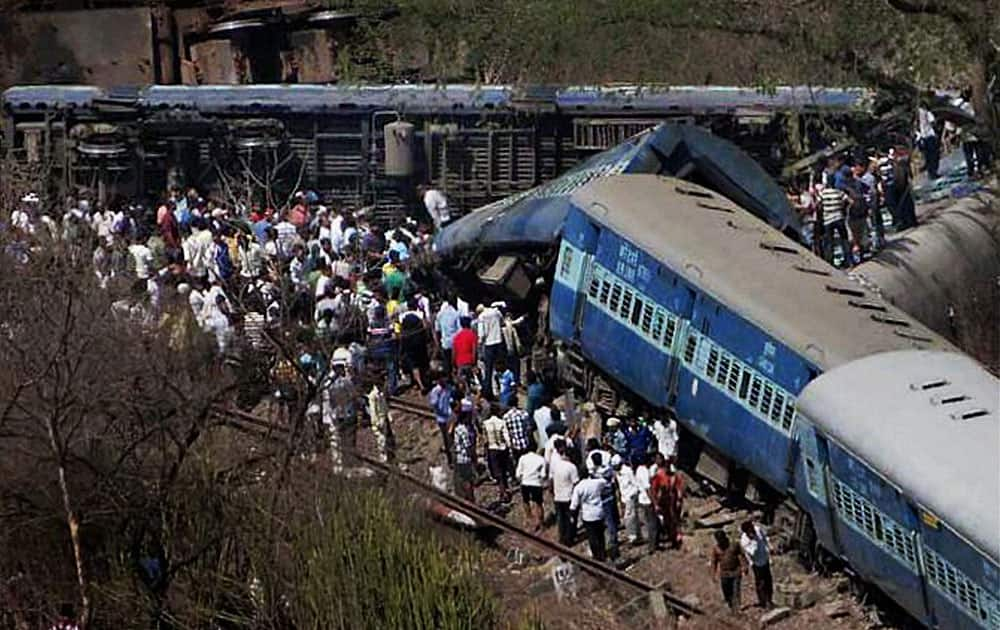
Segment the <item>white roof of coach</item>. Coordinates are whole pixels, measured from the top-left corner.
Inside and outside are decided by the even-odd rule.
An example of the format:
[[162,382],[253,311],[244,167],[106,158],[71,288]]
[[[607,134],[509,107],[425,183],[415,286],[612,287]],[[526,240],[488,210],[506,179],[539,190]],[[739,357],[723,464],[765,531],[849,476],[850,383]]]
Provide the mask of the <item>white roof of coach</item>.
[[798,409],[813,425],[850,451],[1000,564],[1000,381],[968,356],[951,352],[901,351],[872,356],[846,365],[820,376],[804,388],[797,401]]

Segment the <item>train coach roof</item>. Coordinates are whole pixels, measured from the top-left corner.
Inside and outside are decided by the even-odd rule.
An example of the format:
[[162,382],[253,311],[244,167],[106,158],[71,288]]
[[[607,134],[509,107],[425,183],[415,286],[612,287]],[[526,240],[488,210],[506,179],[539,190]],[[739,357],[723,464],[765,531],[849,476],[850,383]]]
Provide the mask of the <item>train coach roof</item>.
[[948,342],[767,225],[718,194],[685,181],[656,175],[617,175],[593,181],[573,195],[573,204],[668,266],[684,278],[808,359],[823,371],[852,360],[880,352],[905,349],[955,349]]
[[872,356],[838,368],[815,379],[800,393],[797,403],[800,412],[830,437],[843,445],[999,563],[1000,557],[1000,418],[998,412],[1000,381],[967,356],[950,352],[901,351]]

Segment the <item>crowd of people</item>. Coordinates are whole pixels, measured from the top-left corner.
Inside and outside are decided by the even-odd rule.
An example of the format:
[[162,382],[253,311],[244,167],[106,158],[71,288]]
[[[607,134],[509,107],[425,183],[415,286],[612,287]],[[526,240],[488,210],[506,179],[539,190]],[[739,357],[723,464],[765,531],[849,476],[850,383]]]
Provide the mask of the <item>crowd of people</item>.
[[[804,239],[816,254],[838,267],[852,267],[885,246],[887,223],[890,231],[897,232],[917,226],[913,180],[915,173],[911,150],[903,145],[879,150],[835,153],[817,168],[795,179],[788,188],[788,200],[802,219]],[[929,109],[919,108],[914,129],[914,148],[920,151],[921,169],[931,183],[938,179],[941,155],[961,149],[965,159],[966,173],[969,180],[982,177],[992,170],[992,146],[978,137],[973,127],[937,118]],[[956,98],[953,106],[971,119],[973,115],[968,98]]]
[[868,155],[835,154],[829,158],[822,169],[808,175],[808,179],[793,184],[789,192],[789,200],[802,219],[806,244],[811,246],[815,253],[831,263],[841,267],[852,267],[884,246],[886,235],[886,218],[891,217],[891,229],[896,232],[916,227],[917,221],[910,170],[909,154],[902,147]]
[[[176,349],[184,349],[186,329],[202,330],[222,358],[270,353],[269,381],[272,412],[278,419],[299,401],[320,445],[339,470],[350,471],[360,424],[369,427],[380,456],[388,462],[395,454],[389,398],[407,387],[424,395],[433,413],[456,494],[473,502],[483,484],[497,484],[501,503],[511,505],[515,491],[519,492],[525,520],[537,531],[554,528],[553,534],[563,545],[574,545],[581,531],[593,558],[617,560],[622,543],[650,551],[680,546],[685,483],[675,466],[679,428],[670,418],[590,418],[558,404],[552,376],[529,361],[534,323],[529,315],[513,313],[503,301],[473,306],[451,290],[424,281],[411,265],[429,245],[431,234],[448,220],[445,197],[436,190],[424,195],[432,222],[425,226],[408,220],[385,232],[364,213],[328,208],[311,191],[296,192],[286,210],[251,208],[245,212],[202,197],[194,190],[174,190],[150,213],[135,205],[106,208],[85,198],[67,198],[64,208],[45,208],[36,195],[26,195],[6,226],[6,252],[23,263],[36,251],[59,242],[77,264],[90,265],[98,286],[118,289],[113,313],[140,326],[166,328]],[[715,569],[730,600],[732,563],[724,554]],[[767,545],[761,532],[758,553],[741,543],[741,571]],[[313,384],[314,398],[302,402],[302,378]],[[287,341],[296,355],[274,351],[274,345]]]

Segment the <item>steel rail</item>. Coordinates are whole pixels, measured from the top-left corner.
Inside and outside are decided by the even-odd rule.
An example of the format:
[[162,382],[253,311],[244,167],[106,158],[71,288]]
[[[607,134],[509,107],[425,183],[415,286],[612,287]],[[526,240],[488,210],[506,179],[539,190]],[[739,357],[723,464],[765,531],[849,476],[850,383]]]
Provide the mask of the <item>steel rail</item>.
[[[649,584],[616,568],[604,564],[563,545],[547,539],[513,524],[481,507],[437,488],[429,483],[355,450],[350,455],[367,465],[405,482],[414,487],[424,494],[432,496],[451,508],[468,514],[481,521],[568,559],[593,575],[612,580],[645,593],[659,592],[667,606],[676,612],[687,616],[706,615],[705,611],[672,594],[660,590],[657,586]],[[247,412],[230,408],[220,408],[216,410],[219,415],[240,419],[233,427],[241,429],[240,422],[270,432],[286,432],[288,428],[276,425]]]

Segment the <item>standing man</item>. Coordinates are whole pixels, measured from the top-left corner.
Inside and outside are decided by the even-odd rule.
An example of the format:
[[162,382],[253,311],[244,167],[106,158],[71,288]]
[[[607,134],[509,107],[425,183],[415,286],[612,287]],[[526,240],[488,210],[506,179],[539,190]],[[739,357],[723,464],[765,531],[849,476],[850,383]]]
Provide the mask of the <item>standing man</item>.
[[587,534],[590,551],[593,558],[601,562],[606,561],[604,510],[604,496],[607,484],[603,478],[603,472],[598,472],[596,476],[592,476],[577,483],[573,490],[570,505],[571,512],[579,514]]
[[[322,410],[323,420],[330,434],[330,445],[331,457],[336,467],[340,468],[352,455],[356,446],[357,419],[355,406],[356,396],[354,384],[343,363],[338,363],[332,366],[332,377],[322,394]],[[345,451],[349,457],[344,456]]]
[[504,414],[503,418],[506,428],[513,462],[519,462],[522,455],[531,449],[531,436],[533,429],[530,418],[526,412],[516,407],[512,407]]
[[566,444],[564,440],[560,439],[554,443],[554,448],[560,457],[553,458],[551,466],[551,476],[554,505],[558,530],[558,541],[565,546],[573,546],[576,536],[575,520],[572,515],[570,507],[574,488],[579,481],[579,473],[576,465],[572,463],[566,455]]
[[450,373],[453,368],[452,350],[454,337],[460,331],[460,316],[458,311],[452,303],[452,297],[445,295],[436,317],[434,325],[434,334],[441,350],[445,371]]
[[439,230],[449,223],[451,219],[447,198],[441,191],[431,186],[423,185],[419,190],[422,195],[424,206],[434,225],[436,230]]
[[940,142],[935,128],[936,116],[924,107],[919,107],[917,113],[917,145],[924,154],[925,162],[925,170],[929,179],[935,179],[939,177],[940,149]]
[[772,607],[773,581],[770,565],[769,543],[763,528],[749,519],[741,525],[740,545],[753,571],[758,604],[762,608],[768,609]]
[[501,500],[505,503],[510,502],[509,482],[513,472],[513,466],[510,454],[510,439],[505,422],[499,417],[500,407],[493,403],[490,408],[491,414],[489,418],[483,422],[483,430],[487,451],[487,463],[491,474],[498,484],[501,491]]
[[476,351],[478,339],[476,334],[471,327],[471,320],[467,317],[460,317],[460,329],[453,338],[452,345],[452,356],[457,377],[467,384],[471,384],[476,362]]
[[673,418],[668,418],[664,420],[657,418],[653,424],[652,431],[657,443],[657,450],[664,458],[669,459],[676,458],[677,454],[677,445],[679,437],[677,423]]
[[[820,193],[820,202],[822,209],[825,238],[823,242],[823,256],[826,261],[832,264],[834,259],[835,251],[835,238],[839,241],[843,255],[843,263],[847,262],[850,254],[849,241],[844,214],[847,203],[847,197],[843,190],[836,187],[834,183],[837,179],[828,171],[827,181]],[[836,162],[831,161],[831,165],[835,166]]]
[[542,531],[544,521],[543,488],[548,477],[546,464],[544,458],[533,449],[529,443],[529,448],[518,460],[515,476],[520,483],[522,498],[525,506],[526,516],[529,521],[533,519],[535,523],[534,532]]
[[483,346],[483,359],[484,370],[482,388],[485,397],[490,400],[494,400],[493,387],[493,381],[494,371],[497,361],[504,357],[506,348],[503,335],[503,315],[495,305],[487,307],[481,304],[477,308],[477,318],[478,336]]
[[[453,430],[454,460],[454,486],[459,497],[471,502],[475,502],[475,443],[471,426],[471,414],[462,410],[457,417],[457,421]],[[458,401],[454,401],[452,406],[456,407],[460,405]]]
[[452,406],[453,390],[448,376],[442,375],[435,386],[430,392],[428,400],[430,408],[434,414],[436,423],[439,429],[442,440],[442,447],[446,455],[449,467],[453,466],[453,459],[451,441],[448,426],[452,412]]

